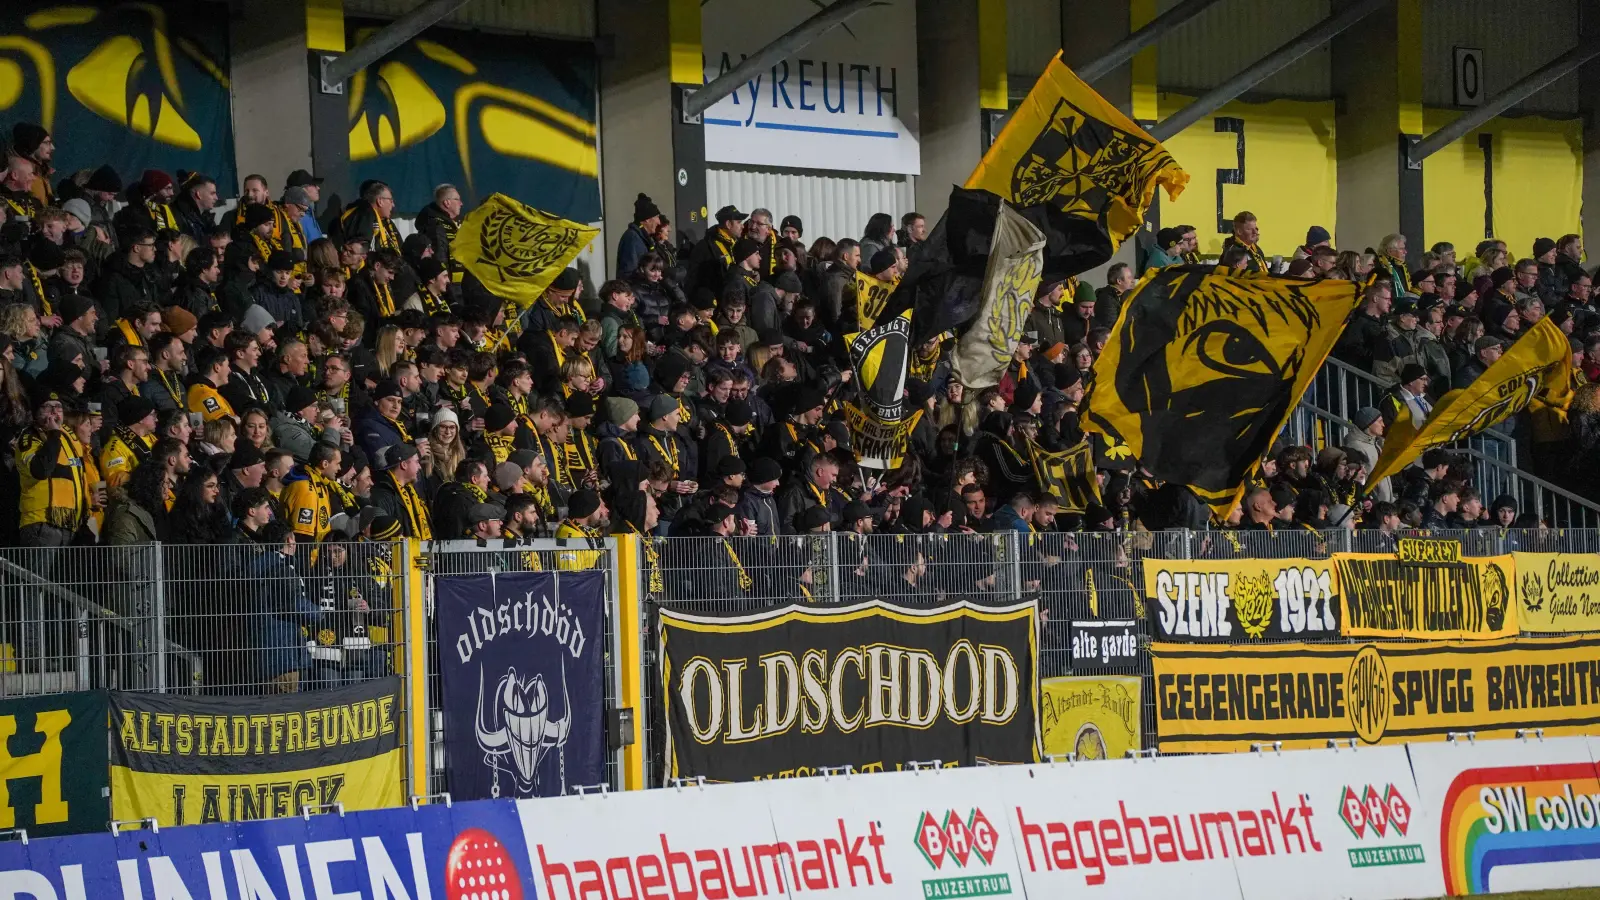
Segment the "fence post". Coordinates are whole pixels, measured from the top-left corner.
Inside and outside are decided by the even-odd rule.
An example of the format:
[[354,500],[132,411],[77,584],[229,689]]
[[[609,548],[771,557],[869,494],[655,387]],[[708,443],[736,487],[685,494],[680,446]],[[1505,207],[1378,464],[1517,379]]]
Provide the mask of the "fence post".
[[1002,536],[1009,545],[1007,549],[1009,561],[1011,602],[1020,602],[1023,592],[1023,585],[1020,556],[1021,544],[1021,534],[1014,530],[1006,530]]
[[[153,606],[152,611],[155,667],[155,675],[154,682],[158,693],[166,693],[168,688],[166,652],[167,648],[165,614],[165,590],[166,584],[163,547],[159,541],[152,544],[154,584]],[[148,640],[153,636],[147,635]]]
[[840,533],[829,531],[828,536],[827,562],[829,569],[829,582],[827,586],[828,599],[834,603],[841,603],[840,584],[839,547]]
[[623,736],[621,767],[625,791],[645,789],[646,731],[644,724],[648,713],[642,698],[643,680],[646,676],[643,615],[644,592],[641,588],[642,568],[640,562],[642,550],[641,542],[653,539],[647,535],[628,534],[615,536],[616,603],[615,627],[620,645],[617,658],[620,677],[618,704],[621,709],[631,710],[632,734]]
[[427,644],[428,632],[424,602],[425,589],[421,563],[422,541],[407,537],[393,544],[404,576],[401,580],[401,608],[404,625],[404,694],[408,724],[406,745],[407,779],[412,796],[433,794],[428,778],[431,771],[430,722],[431,711],[428,702]]

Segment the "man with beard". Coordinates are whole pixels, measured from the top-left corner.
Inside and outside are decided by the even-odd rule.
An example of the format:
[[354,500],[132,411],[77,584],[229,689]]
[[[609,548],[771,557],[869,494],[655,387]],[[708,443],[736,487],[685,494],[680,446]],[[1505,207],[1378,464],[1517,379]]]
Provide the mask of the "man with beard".
[[465,270],[460,263],[451,256],[451,245],[459,228],[462,216],[463,202],[458,189],[451,184],[443,184],[434,189],[432,202],[419,211],[415,221],[417,232],[425,236],[433,250],[433,258],[443,264],[448,271],[452,282],[460,282]]

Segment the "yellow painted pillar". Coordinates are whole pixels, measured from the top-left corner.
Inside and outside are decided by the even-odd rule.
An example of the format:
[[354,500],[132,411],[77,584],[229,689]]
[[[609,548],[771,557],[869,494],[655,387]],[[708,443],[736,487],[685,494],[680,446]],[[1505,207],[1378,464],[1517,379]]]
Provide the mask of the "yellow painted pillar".
[[618,661],[621,685],[617,703],[619,708],[632,710],[632,735],[624,735],[623,762],[624,790],[638,790],[647,787],[645,749],[643,742],[644,723],[647,716],[642,683],[645,637],[641,615],[642,608],[640,543],[644,538],[638,535],[617,535],[618,607],[614,621],[619,635],[620,651]]

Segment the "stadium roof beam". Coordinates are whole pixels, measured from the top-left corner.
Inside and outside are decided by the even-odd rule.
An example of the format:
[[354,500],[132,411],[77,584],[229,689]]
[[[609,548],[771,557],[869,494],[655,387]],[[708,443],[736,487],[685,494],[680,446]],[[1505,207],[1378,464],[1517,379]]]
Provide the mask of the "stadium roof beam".
[[1159,140],[1169,139],[1322,45],[1386,4],[1389,0],[1352,0],[1329,16],[1223,83],[1155,125],[1149,132]]
[[1085,83],[1093,84],[1130,60],[1141,51],[1155,44],[1167,34],[1219,1],[1217,0],[1181,0],[1177,4],[1122,40],[1100,57],[1074,70]]
[[466,4],[470,0],[428,0],[408,13],[385,26],[351,50],[327,63],[323,70],[323,80],[325,84],[338,85],[400,47]]
[[838,0],[745,59],[738,65],[701,87],[684,90],[683,114],[687,120],[698,117],[717,102],[733,93],[736,89],[779,60],[804,47],[829,30],[843,23],[860,11],[877,4],[880,0]]
[[1410,150],[1409,159],[1412,164],[1419,164],[1425,159],[1573,71],[1600,54],[1600,44],[1586,41],[1525,76],[1481,105],[1418,141]]

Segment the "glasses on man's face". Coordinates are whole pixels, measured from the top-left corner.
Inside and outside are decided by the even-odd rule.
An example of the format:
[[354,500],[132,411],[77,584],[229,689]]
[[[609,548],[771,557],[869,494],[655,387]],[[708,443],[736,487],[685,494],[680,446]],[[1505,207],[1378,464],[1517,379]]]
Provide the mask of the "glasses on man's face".
[[148,242],[139,242],[136,246],[142,249],[153,249],[157,244],[153,241]]

